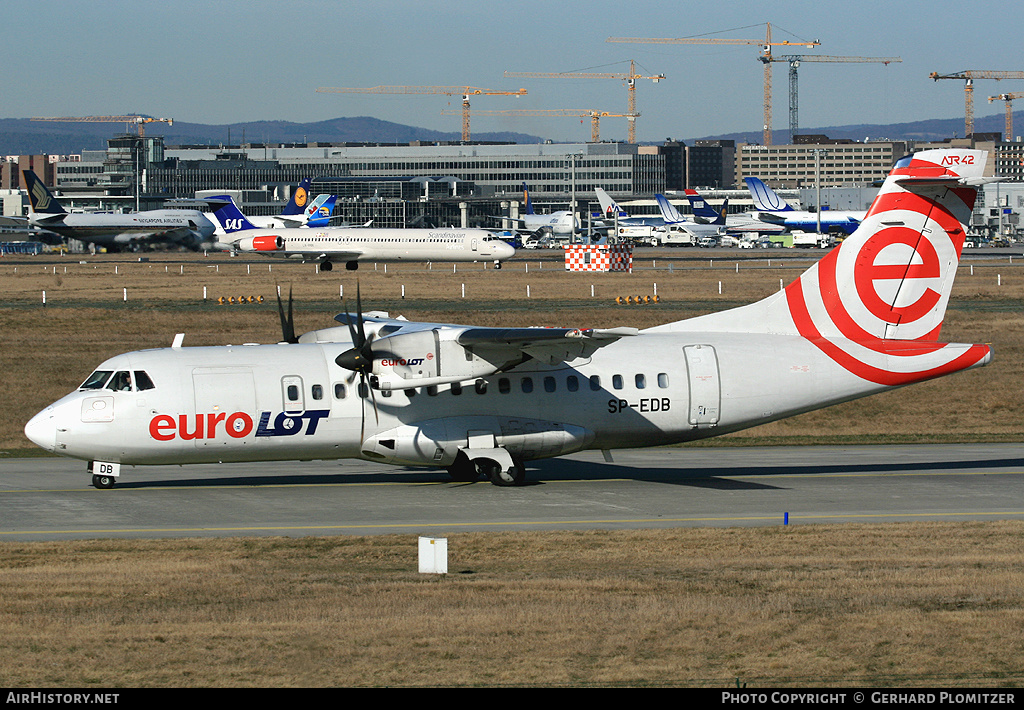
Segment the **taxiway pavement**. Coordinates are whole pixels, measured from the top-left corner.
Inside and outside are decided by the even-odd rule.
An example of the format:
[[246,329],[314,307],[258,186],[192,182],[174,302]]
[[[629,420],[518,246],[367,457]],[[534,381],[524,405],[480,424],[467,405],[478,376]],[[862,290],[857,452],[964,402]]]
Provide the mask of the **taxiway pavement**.
[[131,537],[282,536],[398,533],[440,536],[461,531],[607,529],[689,526],[765,526],[789,524],[931,520],[1017,519],[1024,515],[1024,444],[728,448],[663,448],[615,451],[612,464],[595,451],[527,464],[528,485],[501,489],[483,480],[470,484],[450,482],[444,470],[398,468],[358,460],[122,468],[121,480],[113,490],[93,489],[84,462],[55,458],[8,459],[0,462],[0,541]]

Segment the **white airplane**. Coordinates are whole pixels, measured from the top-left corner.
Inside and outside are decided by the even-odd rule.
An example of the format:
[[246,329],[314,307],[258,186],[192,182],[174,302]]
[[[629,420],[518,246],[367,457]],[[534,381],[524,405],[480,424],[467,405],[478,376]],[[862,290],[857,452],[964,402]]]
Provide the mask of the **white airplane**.
[[820,224],[821,231],[825,233],[837,231],[850,234],[855,231],[866,215],[865,211],[831,210],[826,209],[816,212],[795,210],[761,180],[755,177],[748,177],[744,179],[752,196],[756,211],[753,216],[762,221],[782,225],[787,229],[817,232]]
[[505,217],[494,217],[494,219],[508,220],[517,223],[516,229],[522,232],[533,234],[544,232],[554,235],[564,236],[573,234],[574,230],[578,230],[580,226],[578,221],[568,209],[545,214],[535,213],[525,182],[523,188],[526,212],[517,218]]
[[786,231],[785,225],[761,221],[747,214],[727,214],[728,199],[724,201],[723,206],[717,210],[709,205],[705,199],[695,190],[687,189],[683,192],[690,203],[695,219],[700,219],[706,222],[713,222],[724,216],[726,231],[732,233],[777,234]]
[[603,220],[606,225],[613,225],[617,219],[620,226],[664,226],[665,220],[661,217],[634,217],[629,215],[603,188],[597,187],[595,191],[598,201],[601,206],[602,214],[593,216]]
[[392,464],[445,468],[456,481],[472,481],[483,475],[499,486],[523,483],[526,462],[583,450],[673,444],[715,436],[989,363],[989,345],[940,343],[938,337],[957,266],[986,157],[983,151],[954,149],[924,151],[897,161],[860,228],[783,290],[750,305],[645,329],[492,328],[415,322],[371,312],[338,315],[341,325],[295,337],[291,316],[281,313],[283,343],[185,348],[177,336],[173,347],[121,354],[102,363],[78,389],[39,412],[24,428],[29,439],[48,451],[87,461],[96,487],[110,488],[128,465],[357,458]]
[[705,222],[698,222],[686,219],[668,199],[663,194],[655,194],[655,199],[661,211],[666,227],[676,227],[690,233],[694,238],[709,237],[717,237],[726,234],[726,225],[724,213],[718,215],[712,220]]
[[208,197],[214,218],[233,240],[228,243],[222,242],[218,245],[233,252],[251,252],[267,256],[297,259],[309,262],[318,262],[322,271],[332,271],[334,262],[343,262],[347,270],[357,270],[359,262],[396,262],[400,261],[451,262],[495,261],[495,268],[500,268],[503,261],[515,255],[515,249],[494,233],[479,229],[445,228],[431,229],[351,227],[332,227],[314,228],[306,227],[262,229],[251,223],[228,198]]
[[62,236],[104,248],[124,248],[147,242],[163,242],[181,245],[196,250],[211,242],[215,229],[213,224],[201,211],[185,209],[166,209],[127,213],[68,213],[32,170],[24,170],[23,174],[30,203],[29,224]]

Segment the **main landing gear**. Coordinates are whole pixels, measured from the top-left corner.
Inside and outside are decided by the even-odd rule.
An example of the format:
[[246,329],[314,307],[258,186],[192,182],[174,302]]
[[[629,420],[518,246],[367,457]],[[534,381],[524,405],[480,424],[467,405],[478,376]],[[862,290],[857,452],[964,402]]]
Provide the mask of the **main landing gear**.
[[506,470],[498,461],[484,457],[479,457],[472,460],[461,451],[453,464],[447,467],[450,477],[457,482],[474,482],[485,476],[494,485],[504,487],[517,486],[525,484],[525,465],[519,458],[512,458],[512,467]]
[[114,487],[116,480],[113,476],[97,474],[92,475],[92,485],[98,489],[111,489]]

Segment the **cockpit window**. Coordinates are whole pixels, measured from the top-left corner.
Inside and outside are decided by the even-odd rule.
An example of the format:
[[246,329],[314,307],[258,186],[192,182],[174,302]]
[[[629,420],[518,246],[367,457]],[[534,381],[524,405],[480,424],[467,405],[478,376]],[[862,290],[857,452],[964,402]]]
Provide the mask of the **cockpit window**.
[[134,371],[136,389],[139,391],[154,389],[155,386],[151,379],[145,371]]
[[110,380],[107,386],[107,389],[118,391],[131,391],[132,387],[131,380],[131,374],[127,371],[117,371]]
[[79,389],[101,389],[104,385],[112,373],[112,371],[94,371],[80,387]]

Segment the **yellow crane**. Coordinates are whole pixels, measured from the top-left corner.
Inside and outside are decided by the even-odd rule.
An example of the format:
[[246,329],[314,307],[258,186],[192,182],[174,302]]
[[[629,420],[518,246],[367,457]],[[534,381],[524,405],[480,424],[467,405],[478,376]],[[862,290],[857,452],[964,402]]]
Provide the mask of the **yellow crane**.
[[[632,118],[641,114],[617,114],[604,111],[591,111],[576,109],[510,109],[506,110],[478,110],[471,112],[476,116],[519,116],[570,117],[591,118],[591,142],[600,142],[600,119],[607,117],[619,117]],[[454,111],[443,110],[441,115],[456,115]]]
[[349,88],[321,87],[316,89],[316,93],[352,93],[375,94],[428,94],[453,96],[462,95],[462,141],[470,141],[470,97],[476,95],[525,96],[527,92],[526,88],[521,88],[516,91],[505,91],[466,86],[378,86],[366,88]]
[[957,79],[965,81],[965,135],[969,136],[974,134],[973,81],[977,79],[990,79],[994,80],[1013,79],[1024,79],[1024,71],[968,70],[943,75],[936,72],[929,73],[929,77],[936,81],[942,79]]
[[569,72],[555,73],[533,72],[505,72],[504,77],[531,78],[558,78],[581,79],[605,79],[609,78],[622,80],[626,81],[628,96],[627,113],[622,115],[628,118],[628,143],[636,143],[635,118],[640,115],[636,110],[635,83],[637,79],[651,79],[655,84],[665,78],[664,74],[645,76],[636,73],[634,60],[630,60],[629,73],[617,72],[604,73],[600,72]]
[[773,42],[771,32],[771,23],[766,23],[766,35],[764,40],[756,39],[734,39],[699,37],[673,38],[634,38],[610,37],[605,41],[613,42],[663,44],[709,44],[732,45],[756,45],[761,47],[761,53],[758,59],[764,63],[764,116],[763,143],[770,146],[772,141],[771,118],[772,111],[771,90],[771,64],[773,60],[772,46],[801,46],[812,48],[821,45],[819,40],[793,42],[789,41]]
[[126,124],[126,133],[137,132],[140,137],[144,137],[144,126],[149,123],[156,122],[162,122],[172,125],[174,120],[170,118],[157,118],[138,115],[125,115],[121,116],[97,116],[75,117],[37,117],[30,120],[35,121],[68,122],[122,122]]
[[881,63],[887,65],[891,63],[901,63],[902,59],[898,57],[873,57],[818,55],[783,55],[770,57],[770,62],[789,62],[789,119],[791,140],[799,132],[798,101],[798,68],[801,62],[836,63]]
[[1024,93],[1005,93],[997,96],[993,96],[988,98],[989,103],[996,100],[1001,100],[1005,101],[1005,129],[1004,140],[1009,141],[1013,139],[1013,120],[1012,103],[1014,99],[1020,98],[1024,98]]

